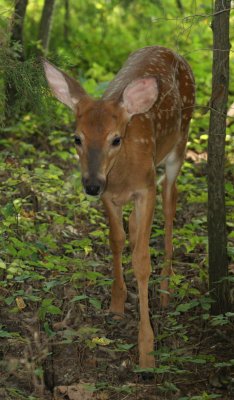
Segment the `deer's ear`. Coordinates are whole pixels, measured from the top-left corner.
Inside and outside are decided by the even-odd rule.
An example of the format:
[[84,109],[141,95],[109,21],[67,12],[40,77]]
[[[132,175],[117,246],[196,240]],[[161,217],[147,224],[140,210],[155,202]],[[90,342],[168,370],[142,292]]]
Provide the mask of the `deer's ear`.
[[159,91],[158,90],[158,85],[156,79],[152,77],[146,77],[148,78],[137,79],[131,82],[124,90],[123,95],[122,105],[126,110],[130,117],[136,114],[146,113],[153,105],[157,99]]
[[70,77],[65,73],[46,60],[44,59],[42,60],[45,73],[49,86],[52,91],[54,95],[58,100],[66,105],[70,108],[75,112],[78,104],[82,97],[87,95],[85,91],[79,83],[74,79]]

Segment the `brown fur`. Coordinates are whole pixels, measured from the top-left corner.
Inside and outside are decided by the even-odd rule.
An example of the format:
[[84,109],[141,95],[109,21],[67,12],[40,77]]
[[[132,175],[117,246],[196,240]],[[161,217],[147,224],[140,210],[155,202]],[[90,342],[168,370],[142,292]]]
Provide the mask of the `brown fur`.
[[[141,368],[154,367],[155,360],[152,354],[154,337],[149,318],[148,299],[148,282],[151,269],[150,265],[149,242],[155,202],[155,188],[156,166],[161,163],[165,164],[165,179],[163,185],[163,209],[165,217],[165,262],[162,270],[161,295],[161,305],[166,308],[169,298],[168,279],[172,273],[172,229],[176,206],[176,179],[183,162],[189,127],[195,100],[194,79],[190,68],[184,59],[172,51],[158,46],[151,46],[137,51],[131,55],[110,85],[100,100],[92,100],[78,83],[45,61],[45,69],[48,81],[56,97],[75,111],[77,118],[77,133],[83,142],[77,148],[81,164],[84,185],[96,191],[100,189],[102,200],[109,218],[110,230],[110,244],[113,254],[113,277],[112,294],[110,310],[120,316],[123,312],[127,293],[122,271],[121,256],[125,241],[125,234],[122,221],[122,205],[133,200],[134,209],[130,217],[129,228],[133,268],[138,283],[140,308],[139,345],[139,361]],[[144,112],[134,115],[129,114],[134,105],[136,110],[144,106]],[[114,137],[121,137],[121,145],[113,146]]]

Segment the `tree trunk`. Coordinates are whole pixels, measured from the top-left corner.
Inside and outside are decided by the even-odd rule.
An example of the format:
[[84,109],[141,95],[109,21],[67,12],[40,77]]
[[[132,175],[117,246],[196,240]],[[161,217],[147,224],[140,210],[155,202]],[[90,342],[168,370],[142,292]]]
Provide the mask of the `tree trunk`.
[[184,8],[181,0],[176,0],[176,3],[178,8],[181,13],[185,12],[184,11]]
[[64,14],[64,40],[67,44],[68,40],[69,25],[70,21],[70,9],[69,0],[64,0],[65,13]]
[[[11,55],[11,63],[15,60],[23,62],[25,59],[23,33],[24,19],[26,14],[26,10],[28,2],[28,0],[15,0],[15,6],[11,24],[11,30],[10,41],[9,45],[12,50]],[[14,106],[16,102],[17,98],[17,91],[15,86],[14,81],[9,73],[10,69],[8,68],[5,74],[5,117],[6,123],[11,120],[14,115]],[[17,47],[17,52],[14,48],[14,44],[17,42],[20,46]]]
[[28,0],[15,0],[15,5],[14,12],[12,20],[12,27],[11,32],[10,43],[11,47],[15,42],[17,42],[21,45],[21,49],[18,52],[18,58],[23,62],[25,58],[24,51],[23,28],[26,11]]
[[212,26],[213,34],[213,57],[212,80],[212,90],[208,148],[208,231],[209,253],[209,287],[211,295],[214,301],[211,308],[211,313],[216,314],[223,313],[229,310],[230,306],[229,297],[229,287],[227,279],[228,271],[227,243],[226,224],[225,198],[224,175],[225,149],[226,123],[229,77],[229,53],[230,49],[229,36],[229,20],[231,3],[230,0],[216,0]]
[[38,39],[41,41],[42,46],[44,53],[47,53],[49,45],[50,33],[52,24],[52,20],[55,2],[55,0],[45,0],[41,18],[40,22]]

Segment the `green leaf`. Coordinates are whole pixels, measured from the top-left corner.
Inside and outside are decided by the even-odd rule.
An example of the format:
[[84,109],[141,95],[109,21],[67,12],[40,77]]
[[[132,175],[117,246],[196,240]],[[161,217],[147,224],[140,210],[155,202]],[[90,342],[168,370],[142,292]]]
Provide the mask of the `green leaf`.
[[3,337],[8,338],[9,338],[13,337],[11,333],[0,329],[0,337],[5,338]]
[[44,371],[42,367],[39,367],[34,370],[34,374],[38,377],[42,378],[44,374]]
[[43,326],[44,326],[44,329],[46,333],[49,337],[51,337],[57,334],[51,329],[51,327],[49,325],[48,321],[46,321]]
[[47,308],[46,312],[51,314],[58,315],[62,313],[61,309],[58,307],[53,305],[49,305]]
[[86,295],[79,295],[75,296],[71,301],[70,299],[70,302],[74,302],[84,300],[88,298],[88,296]]
[[103,278],[103,274],[99,273],[100,272],[91,271],[87,271],[87,279],[91,280],[95,280],[94,281],[98,278]]
[[41,306],[38,311],[39,318],[43,320],[44,320],[47,313],[55,315],[58,315],[62,313],[61,309],[59,307],[52,305],[53,299],[44,299],[42,302]]
[[199,301],[194,300],[188,303],[184,303],[177,306],[176,311],[181,312],[186,312],[191,309],[197,306],[198,304],[199,306]]
[[[12,202],[8,203],[5,207],[2,208],[2,212],[5,217],[8,217],[16,214],[16,211]],[[15,186],[15,183],[14,184]]]
[[121,351],[128,351],[135,346],[134,344],[130,344],[124,343],[126,344],[122,343],[118,343],[117,345],[117,349]]
[[98,299],[94,298],[89,298],[89,303],[95,307],[96,309],[100,310],[102,308],[102,304],[101,303]]
[[0,269],[6,269],[6,264],[5,263],[1,258],[0,260]]
[[12,296],[5,298],[4,301],[7,305],[10,305],[14,302],[15,298],[14,296]]

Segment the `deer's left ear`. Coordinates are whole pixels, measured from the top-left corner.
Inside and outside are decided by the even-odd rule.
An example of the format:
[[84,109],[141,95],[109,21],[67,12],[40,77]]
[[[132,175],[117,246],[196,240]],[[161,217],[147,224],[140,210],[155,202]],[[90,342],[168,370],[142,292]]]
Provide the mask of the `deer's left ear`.
[[131,82],[124,90],[123,95],[122,105],[125,109],[130,117],[136,114],[146,113],[153,105],[157,99],[159,91],[157,82],[155,78],[151,77],[147,77],[145,78],[137,79]]

